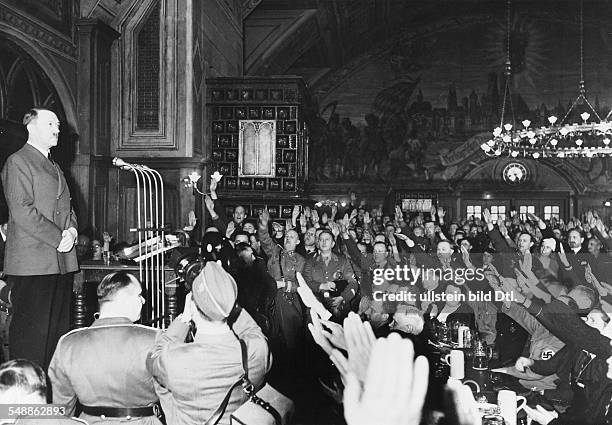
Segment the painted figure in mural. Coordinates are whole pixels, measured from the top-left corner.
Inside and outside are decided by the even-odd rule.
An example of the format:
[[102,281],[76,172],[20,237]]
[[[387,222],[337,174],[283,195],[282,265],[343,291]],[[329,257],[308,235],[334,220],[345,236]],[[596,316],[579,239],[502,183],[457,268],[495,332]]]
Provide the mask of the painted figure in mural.
[[379,172],[381,163],[388,158],[387,151],[378,118],[376,115],[370,113],[365,115],[366,126],[363,131],[360,149],[360,154],[362,159],[360,177],[381,177]]
[[425,152],[426,148],[421,138],[418,133],[410,137],[406,141],[407,149],[405,153],[406,165],[411,171],[413,176],[422,176],[425,170],[423,161],[424,161]]
[[337,105],[337,100],[325,106],[321,111],[317,105],[313,105],[312,118],[309,128],[310,132],[309,151],[309,163],[311,175],[313,175],[315,179],[319,179],[324,175],[331,179],[331,174],[328,160],[331,158],[333,138],[329,136],[330,123],[323,117],[331,108],[330,117],[330,122]]
[[330,116],[328,123],[325,144],[325,158],[331,162],[332,175],[327,177],[333,178],[339,176],[340,174],[342,162],[341,162],[344,151],[344,144],[342,130],[340,126],[340,115],[334,112]]
[[324,148],[325,136],[327,125],[326,121],[319,115],[317,115],[311,120],[309,127],[309,148],[308,152],[309,158],[309,167],[310,172],[313,176],[317,176],[321,170],[325,156],[324,155]]
[[359,171],[361,160],[362,160],[359,153],[360,139],[360,131],[351,122],[350,118],[346,117],[341,120],[343,143],[344,141],[344,154],[342,160],[341,177],[346,178],[357,178],[359,175]]

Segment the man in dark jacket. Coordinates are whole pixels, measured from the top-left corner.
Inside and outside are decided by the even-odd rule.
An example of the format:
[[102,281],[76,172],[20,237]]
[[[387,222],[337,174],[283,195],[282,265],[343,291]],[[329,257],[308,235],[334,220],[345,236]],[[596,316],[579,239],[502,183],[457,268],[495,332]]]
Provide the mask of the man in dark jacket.
[[239,243],[235,248],[237,254],[236,265],[232,272],[237,284],[238,290],[237,300],[239,305],[245,309],[250,314],[260,327],[265,335],[272,340],[278,337],[279,328],[280,324],[275,313],[275,298],[277,290],[276,282],[267,271],[265,261],[261,258],[255,256],[252,247],[245,243]]
[[76,218],[71,206],[71,196],[64,176],[58,165],[49,158],[49,149],[57,145],[59,133],[59,120],[53,112],[45,109],[33,109],[24,115],[23,123],[27,128],[29,136],[26,144],[18,151],[9,157],[2,171],[2,180],[9,211],[9,217],[4,264],[4,271],[12,288],[13,316],[10,327],[10,353],[12,358],[25,358],[39,362],[45,369],[48,365],[58,340],[70,327],[70,304],[72,292],[72,272],[79,270],[74,246],[78,235]]

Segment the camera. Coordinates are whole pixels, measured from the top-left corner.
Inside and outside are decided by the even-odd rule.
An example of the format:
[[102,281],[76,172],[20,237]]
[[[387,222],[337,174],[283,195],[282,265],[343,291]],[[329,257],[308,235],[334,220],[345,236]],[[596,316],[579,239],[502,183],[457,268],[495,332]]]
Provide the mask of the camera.
[[191,291],[193,281],[199,274],[208,261],[218,261],[226,271],[230,272],[230,268],[234,261],[234,251],[229,241],[218,232],[207,232],[202,239],[201,248],[176,248],[170,257],[169,264],[174,269],[179,281],[184,282],[186,291]]
[[205,264],[205,261],[200,256],[196,249],[189,249],[187,253],[186,250],[177,250],[174,252],[179,254],[175,257],[174,254],[170,259],[170,265],[174,268],[176,275],[179,279],[180,282],[184,282],[187,291],[191,291],[193,280],[198,276]]

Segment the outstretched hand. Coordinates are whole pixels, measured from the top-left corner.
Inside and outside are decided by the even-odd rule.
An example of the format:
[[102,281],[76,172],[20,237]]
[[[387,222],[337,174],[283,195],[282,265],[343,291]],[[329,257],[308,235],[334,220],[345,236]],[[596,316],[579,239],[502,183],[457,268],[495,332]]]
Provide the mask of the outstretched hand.
[[492,216],[490,212],[486,207],[482,214],[483,216],[483,218],[487,224],[491,224],[492,222]]
[[313,224],[316,227],[318,225],[319,221],[319,216],[317,210],[314,210],[314,208],[311,212],[311,220]]
[[331,342],[327,336],[324,332],[320,316],[315,310],[311,308],[310,312],[312,323],[308,324],[308,328],[312,335],[314,340],[325,352],[329,357],[333,353],[334,347]]
[[482,421],[478,406],[474,398],[470,389],[467,385],[463,385],[459,380],[450,377],[446,385],[447,395],[446,403],[448,412],[447,413],[450,418],[450,422],[459,425],[480,425]]
[[559,249],[558,256],[560,260],[563,264],[565,267],[569,267],[570,265],[566,255],[563,243],[561,242],[559,245]]
[[259,217],[259,221],[262,227],[267,227],[270,219],[270,217],[269,213],[267,209],[264,209],[260,212]]
[[426,357],[420,356],[413,362],[414,352],[412,341],[403,339],[396,334],[392,334],[387,338],[378,339],[374,344],[363,389],[356,375],[351,371],[345,376],[344,407],[345,418],[348,425],[369,425],[374,424],[397,425],[415,425],[419,424],[428,384],[429,365]]
[[352,311],[344,321],[344,328],[347,347],[349,367],[350,371],[356,375],[360,382],[364,382],[366,378],[366,373],[371,353],[372,347],[376,339],[374,335],[373,331],[369,322],[362,322],[359,316]]
[[539,405],[536,406],[536,410],[526,405],[524,405],[525,412],[526,412],[528,417],[532,420],[536,421],[542,425],[548,425],[552,421],[558,417],[558,413],[555,411],[549,411],[545,409]]

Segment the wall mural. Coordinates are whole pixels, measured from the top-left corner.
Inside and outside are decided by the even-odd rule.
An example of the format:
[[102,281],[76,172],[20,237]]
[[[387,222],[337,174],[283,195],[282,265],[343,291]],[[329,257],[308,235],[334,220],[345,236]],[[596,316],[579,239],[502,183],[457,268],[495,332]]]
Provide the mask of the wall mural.
[[[442,20],[408,31],[362,55],[315,86],[312,93],[319,93],[318,115],[310,124],[310,180],[316,182],[362,181],[373,182],[403,181],[452,182],[458,180],[485,159],[479,147],[501,120],[505,79],[503,73],[506,56],[506,26],[504,17],[472,16]],[[517,13],[513,19],[510,43],[513,68],[511,101],[506,101],[505,122],[511,120],[511,107],[518,121],[528,118],[536,125],[546,123],[547,117],[554,114],[561,119],[577,96],[580,77],[580,42],[577,18],[564,25],[551,25],[549,18]],[[610,34],[586,22],[585,26],[584,65],[587,96],[602,118],[607,115],[612,104],[612,41]],[[612,182],[612,164],[609,158],[570,160],[573,171],[586,175],[587,186],[583,190],[602,190]],[[585,109],[579,107],[575,109],[576,117]]]

